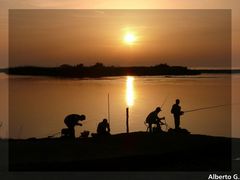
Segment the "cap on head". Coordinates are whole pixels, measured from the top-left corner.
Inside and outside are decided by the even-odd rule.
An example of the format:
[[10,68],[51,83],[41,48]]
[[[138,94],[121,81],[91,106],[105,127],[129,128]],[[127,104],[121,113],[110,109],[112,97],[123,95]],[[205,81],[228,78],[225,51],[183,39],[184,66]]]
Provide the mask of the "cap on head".
[[160,112],[161,110],[160,106],[159,108],[158,106],[155,111]]

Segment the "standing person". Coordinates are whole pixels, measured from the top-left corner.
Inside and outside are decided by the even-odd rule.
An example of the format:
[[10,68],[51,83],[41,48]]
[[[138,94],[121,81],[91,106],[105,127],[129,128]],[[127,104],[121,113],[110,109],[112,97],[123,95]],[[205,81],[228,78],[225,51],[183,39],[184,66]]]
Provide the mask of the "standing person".
[[110,135],[110,126],[107,120],[108,119],[103,119],[103,121],[98,124],[97,130],[97,134],[100,135]]
[[182,112],[181,110],[181,106],[179,106],[180,102],[180,100],[178,99],[176,99],[176,103],[172,106],[171,112],[173,115],[174,116],[175,130],[180,129],[180,116],[184,114],[183,110]]
[[160,124],[162,124],[160,121],[163,119],[165,119],[165,117],[160,118],[159,116],[158,118],[158,114],[161,110],[160,106],[159,108],[158,106],[155,110],[150,113],[149,114],[146,119],[146,123],[148,123],[149,132],[151,133],[152,131],[152,124],[156,124],[157,126],[157,128],[160,132],[161,130]]
[[64,120],[65,125],[69,128],[68,129],[64,129],[62,130],[62,134],[64,134],[68,137],[73,138],[75,138],[75,129],[74,129],[76,125],[82,126],[82,124],[78,122],[81,121],[82,121],[86,119],[86,116],[85,115],[71,114],[67,116],[66,116]]

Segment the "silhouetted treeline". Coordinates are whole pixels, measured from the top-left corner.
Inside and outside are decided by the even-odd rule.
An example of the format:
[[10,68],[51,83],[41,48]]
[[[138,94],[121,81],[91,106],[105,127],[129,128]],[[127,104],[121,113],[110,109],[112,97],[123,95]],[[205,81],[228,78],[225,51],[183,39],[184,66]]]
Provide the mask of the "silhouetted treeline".
[[137,76],[154,75],[196,75],[201,73],[199,72],[201,71],[188,69],[187,67],[177,66],[170,66],[166,64],[161,64],[153,66],[147,66],[149,67],[143,66],[122,67],[110,66],[105,66],[101,63],[96,63],[95,65],[91,66],[85,66],[82,64],[74,65],[74,66],[66,64],[64,64],[58,67],[44,67],[26,66],[9,68],[7,72],[8,74],[21,75],[50,76],[73,77],[95,77],[114,76],[118,76],[133,75]]

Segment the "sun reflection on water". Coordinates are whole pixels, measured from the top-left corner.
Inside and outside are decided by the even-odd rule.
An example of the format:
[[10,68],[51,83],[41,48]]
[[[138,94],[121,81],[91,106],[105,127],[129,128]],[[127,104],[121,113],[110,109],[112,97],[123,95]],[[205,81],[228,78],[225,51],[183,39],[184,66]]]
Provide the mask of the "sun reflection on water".
[[126,103],[128,107],[129,107],[133,106],[134,102],[134,77],[130,76],[127,76],[126,83]]

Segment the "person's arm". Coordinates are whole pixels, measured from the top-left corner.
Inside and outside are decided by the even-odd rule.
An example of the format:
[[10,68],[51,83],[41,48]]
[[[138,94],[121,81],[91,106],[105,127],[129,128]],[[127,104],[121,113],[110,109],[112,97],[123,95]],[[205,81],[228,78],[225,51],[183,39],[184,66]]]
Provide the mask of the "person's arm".
[[110,132],[110,127],[108,123],[107,126],[107,132]]
[[82,126],[82,124],[78,122],[76,125]]
[[174,114],[174,104],[171,109],[171,113]]
[[160,119],[159,117],[159,123],[162,125],[164,125],[164,123],[160,121],[165,119],[165,117],[161,117]]
[[181,111],[181,106],[179,109],[179,115],[183,115],[184,113],[184,111]]

